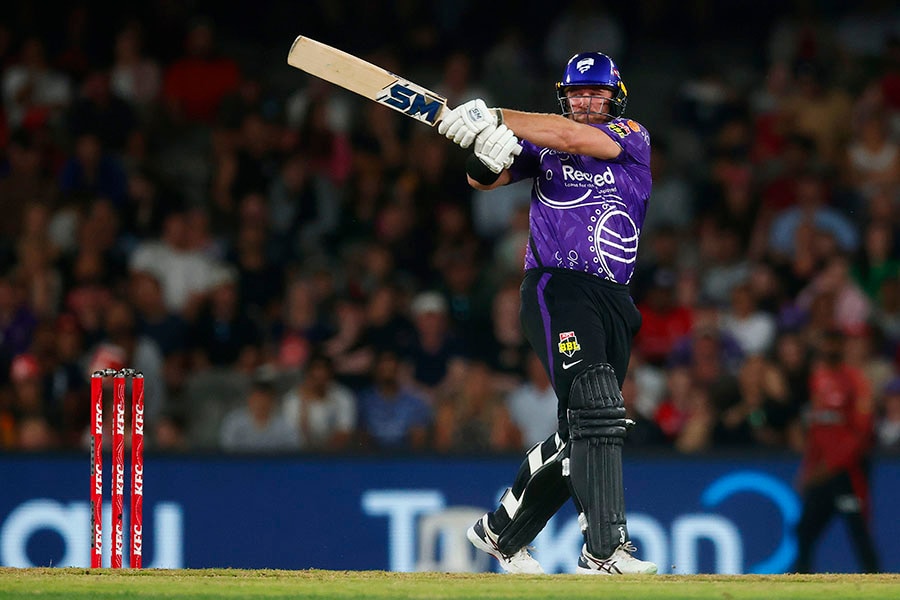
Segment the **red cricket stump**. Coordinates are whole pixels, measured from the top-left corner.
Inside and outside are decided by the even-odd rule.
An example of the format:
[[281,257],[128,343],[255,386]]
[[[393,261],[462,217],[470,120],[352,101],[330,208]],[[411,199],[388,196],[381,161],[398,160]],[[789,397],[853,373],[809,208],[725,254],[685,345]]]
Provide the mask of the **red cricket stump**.
[[[102,567],[102,540],[103,530],[102,513],[103,491],[102,463],[103,445],[103,383],[106,378],[113,378],[112,472],[111,499],[112,510],[111,521],[112,526],[110,567],[122,568],[126,534],[130,536],[130,567],[142,569],[142,540],[144,416],[144,378],[142,373],[129,368],[119,370],[107,369],[95,371],[91,376],[91,419],[90,432],[91,462],[91,568]],[[128,378],[132,379],[131,417],[131,470],[130,529],[126,530],[124,515],[125,475],[126,383]]]
[[104,373],[99,371],[93,373],[91,377],[91,422],[90,444],[92,460],[91,467],[91,487],[90,491],[91,507],[91,568],[99,568],[102,564],[102,504],[103,500],[102,467],[103,410],[102,389]]
[[113,396],[113,453],[112,462],[113,467],[112,476],[112,543],[111,568],[122,568],[124,539],[124,489],[125,471],[124,452],[125,442],[124,438],[125,428],[125,386],[126,380],[124,371],[120,371],[114,375]]
[[143,477],[144,411],[144,379],[142,373],[136,373],[132,380],[132,427],[131,486],[130,511],[131,533],[131,543],[130,566],[136,568],[142,568],[142,517],[143,495]]

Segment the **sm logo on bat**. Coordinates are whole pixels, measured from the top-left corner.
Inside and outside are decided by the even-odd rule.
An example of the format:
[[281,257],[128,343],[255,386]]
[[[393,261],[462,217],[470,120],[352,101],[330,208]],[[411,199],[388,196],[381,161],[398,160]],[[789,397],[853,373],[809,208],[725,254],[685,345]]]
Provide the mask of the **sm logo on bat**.
[[375,100],[416,119],[433,126],[445,102],[443,98],[435,96],[430,92],[406,81],[398,81],[383,89]]

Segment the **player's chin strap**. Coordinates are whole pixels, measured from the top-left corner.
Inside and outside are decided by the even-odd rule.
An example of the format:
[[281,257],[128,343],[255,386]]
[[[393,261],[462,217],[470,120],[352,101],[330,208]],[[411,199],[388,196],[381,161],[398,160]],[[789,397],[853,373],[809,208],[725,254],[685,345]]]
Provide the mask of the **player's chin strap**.
[[628,541],[624,502],[624,491],[622,477],[622,447],[629,425],[614,369],[606,363],[590,366],[578,375],[574,381],[569,396],[568,420],[570,433],[569,456],[564,465],[564,474],[568,475],[570,489],[578,509],[588,551],[597,558],[608,558],[618,546]]
[[545,526],[548,521],[571,496],[562,472],[562,461],[565,455],[566,445],[558,434],[554,434],[543,442],[532,446],[522,464],[512,487],[503,494],[499,508],[489,517],[489,525],[497,534],[498,548],[505,554],[510,556],[530,543]]

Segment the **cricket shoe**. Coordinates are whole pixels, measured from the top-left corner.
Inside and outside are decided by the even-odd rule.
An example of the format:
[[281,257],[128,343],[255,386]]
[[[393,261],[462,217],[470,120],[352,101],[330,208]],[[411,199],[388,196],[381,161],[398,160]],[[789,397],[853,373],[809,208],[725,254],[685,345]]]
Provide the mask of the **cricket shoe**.
[[651,562],[639,560],[632,555],[637,549],[630,541],[619,545],[613,553],[606,559],[597,559],[588,552],[585,544],[578,560],[577,569],[577,574],[604,575],[633,574],[657,574],[657,565]]
[[525,547],[510,555],[506,555],[501,551],[497,542],[497,537],[490,529],[487,522],[489,518],[485,515],[467,530],[467,538],[476,548],[495,557],[506,572],[513,574],[543,574],[544,572],[538,561],[531,556]]

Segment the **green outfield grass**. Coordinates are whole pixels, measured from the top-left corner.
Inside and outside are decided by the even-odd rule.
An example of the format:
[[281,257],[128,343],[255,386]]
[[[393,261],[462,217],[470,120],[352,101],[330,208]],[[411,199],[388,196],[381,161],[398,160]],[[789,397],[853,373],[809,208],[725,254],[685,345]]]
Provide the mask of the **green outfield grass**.
[[900,575],[802,575],[754,576],[680,575],[600,577],[567,575],[515,576],[492,574],[393,573],[382,572],[239,570],[225,569],[203,570],[151,570],[25,569],[0,568],[0,599],[32,598],[77,600],[110,599],[136,600],[146,598],[212,599],[231,598],[323,598],[352,599],[356,598],[487,599],[585,599],[596,600],[622,598],[629,600],[652,599],[811,599],[824,600],[900,598]]

